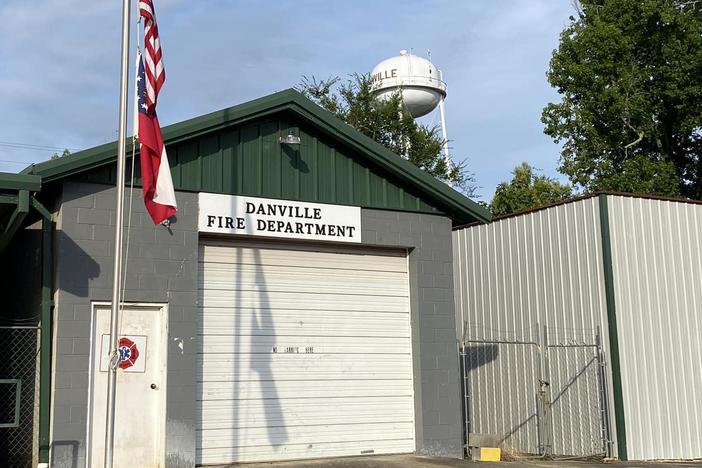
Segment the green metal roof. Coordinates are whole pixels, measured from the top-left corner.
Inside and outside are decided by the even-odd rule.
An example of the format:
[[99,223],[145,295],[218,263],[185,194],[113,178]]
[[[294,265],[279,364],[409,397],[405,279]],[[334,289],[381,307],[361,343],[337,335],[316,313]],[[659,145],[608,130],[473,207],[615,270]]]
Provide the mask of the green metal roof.
[[25,190],[35,192],[41,190],[42,180],[40,176],[21,173],[20,174],[0,172],[0,191],[12,191]]
[[37,202],[32,197],[30,192],[38,192],[41,188],[41,177],[36,175],[18,174],[0,172],[0,253],[1,255],[21,226],[30,210],[29,210],[31,202]]
[[[165,144],[172,145],[206,134],[283,112],[290,112],[350,148],[355,152],[391,174],[408,187],[423,195],[437,205],[457,222],[462,223],[473,221],[490,222],[491,214],[484,208],[418,168],[317,105],[292,88],[265,97],[168,126],[162,129]],[[115,162],[117,149],[116,141],[56,159],[33,165],[25,169],[22,173],[38,175],[46,183],[101,167]],[[131,153],[131,141],[126,148]]]

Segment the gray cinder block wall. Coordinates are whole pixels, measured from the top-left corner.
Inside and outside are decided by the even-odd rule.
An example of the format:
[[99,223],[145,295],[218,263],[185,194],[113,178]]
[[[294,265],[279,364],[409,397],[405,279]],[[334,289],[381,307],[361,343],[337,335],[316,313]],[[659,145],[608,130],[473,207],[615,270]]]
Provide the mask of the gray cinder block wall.
[[[92,301],[110,301],[112,284],[115,187],[66,181],[63,190],[56,236],[56,303],[54,319],[55,364],[52,427],[52,466],[74,468],[86,466],[87,413]],[[169,302],[168,376],[166,445],[167,467],[193,467],[195,458],[196,329],[197,247],[197,194],[178,192],[179,212],[170,232],[163,226],[154,226],[144,209],[140,188],[135,188],[128,263],[127,293],[124,300],[130,302]]]
[[452,224],[450,219],[441,216],[363,209],[362,214],[362,243],[389,246],[405,246],[414,247],[409,256],[411,303],[415,388],[415,420],[417,453],[424,455],[463,458],[461,410],[457,349],[455,338],[455,323],[453,285],[452,240]]

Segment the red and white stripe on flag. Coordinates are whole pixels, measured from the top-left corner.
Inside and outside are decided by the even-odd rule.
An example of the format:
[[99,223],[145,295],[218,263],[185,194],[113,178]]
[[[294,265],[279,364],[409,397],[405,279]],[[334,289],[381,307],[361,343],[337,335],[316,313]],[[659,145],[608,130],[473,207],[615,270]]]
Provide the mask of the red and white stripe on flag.
[[165,80],[165,74],[153,3],[151,0],[139,0],[139,14],[144,19],[145,53],[139,60],[136,86],[138,114],[138,134],[140,149],[142,187],[146,208],[155,224],[159,224],[173,216],[177,211],[177,207],[170,169],[160,127],[156,113],[156,105],[159,92]]

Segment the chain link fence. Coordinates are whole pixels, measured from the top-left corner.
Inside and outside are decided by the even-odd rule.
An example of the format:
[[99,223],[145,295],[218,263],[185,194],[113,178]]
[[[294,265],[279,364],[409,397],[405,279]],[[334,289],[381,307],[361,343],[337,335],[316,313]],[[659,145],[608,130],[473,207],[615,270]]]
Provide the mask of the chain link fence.
[[39,389],[39,329],[35,327],[8,327],[0,326],[0,466],[15,467],[19,468],[36,466],[38,449]]
[[569,456],[580,457],[609,456],[611,452],[611,440],[608,421],[606,371],[599,330],[582,330],[532,327],[519,332],[499,331],[468,324],[469,335],[465,338],[459,351],[463,381],[465,430],[468,449],[472,444],[471,439],[488,438],[510,451],[545,456]]
[[[606,380],[604,353],[601,347],[599,329],[590,334],[586,331],[561,329],[549,336],[548,330],[543,331],[547,341],[546,371],[549,384],[549,392],[546,399],[551,435],[559,435],[553,439],[552,453],[561,455],[606,456],[611,455],[611,445],[607,415]],[[570,438],[565,434],[578,435]]]

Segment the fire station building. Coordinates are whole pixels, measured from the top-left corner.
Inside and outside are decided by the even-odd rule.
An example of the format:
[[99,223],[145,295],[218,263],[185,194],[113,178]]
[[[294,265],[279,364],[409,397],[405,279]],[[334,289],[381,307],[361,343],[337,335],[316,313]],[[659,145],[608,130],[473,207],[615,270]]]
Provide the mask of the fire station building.
[[[163,128],[179,210],[169,227],[153,225],[142,204],[138,173],[131,203],[127,188],[125,224],[124,306],[119,327],[121,358],[118,371],[115,452],[115,466],[191,467],[198,465],[375,454],[404,453],[463,457],[463,443],[452,269],[452,226],[490,219],[483,208],[339,120],[292,89]],[[36,373],[40,413],[29,419],[40,463],[50,454],[52,467],[102,466],[103,453],[116,185],[116,143],[111,143],[32,166],[20,174],[1,177],[3,238],[3,286],[9,305],[3,312],[3,322],[38,326]]]

